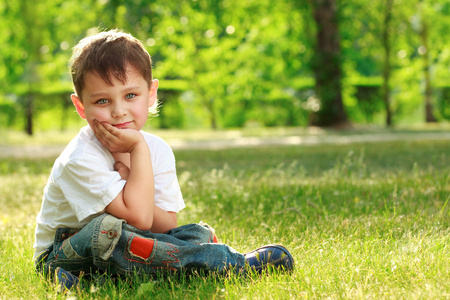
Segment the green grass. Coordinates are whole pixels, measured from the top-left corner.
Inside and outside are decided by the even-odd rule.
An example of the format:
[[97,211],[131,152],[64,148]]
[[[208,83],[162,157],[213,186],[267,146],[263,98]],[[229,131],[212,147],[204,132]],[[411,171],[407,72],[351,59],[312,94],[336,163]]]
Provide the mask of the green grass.
[[[242,148],[216,151],[198,150],[176,150],[178,176],[187,206],[179,215],[179,225],[203,221],[215,227],[220,241],[228,244],[242,253],[268,243],[281,243],[290,249],[296,261],[296,269],[292,274],[276,273],[260,277],[247,278],[189,275],[184,274],[166,278],[137,278],[126,280],[93,282],[85,287],[74,291],[69,295],[82,299],[164,299],[173,298],[196,299],[282,299],[297,298],[364,299],[445,299],[450,297],[450,141],[409,141],[360,144]],[[54,159],[0,159],[0,298],[58,299],[68,295],[58,294],[53,284],[35,274],[31,258],[34,235],[35,217],[40,208],[41,195]]]

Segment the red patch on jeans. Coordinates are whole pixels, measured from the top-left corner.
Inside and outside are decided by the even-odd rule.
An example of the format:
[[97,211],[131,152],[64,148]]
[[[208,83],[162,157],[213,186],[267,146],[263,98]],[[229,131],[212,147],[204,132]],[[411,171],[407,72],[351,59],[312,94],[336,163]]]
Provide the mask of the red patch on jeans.
[[214,243],[218,243],[218,240],[216,235],[214,233],[213,242]]
[[148,259],[153,249],[154,243],[154,241],[152,240],[138,237],[134,237],[132,241],[131,240],[130,251],[131,253],[144,259]]

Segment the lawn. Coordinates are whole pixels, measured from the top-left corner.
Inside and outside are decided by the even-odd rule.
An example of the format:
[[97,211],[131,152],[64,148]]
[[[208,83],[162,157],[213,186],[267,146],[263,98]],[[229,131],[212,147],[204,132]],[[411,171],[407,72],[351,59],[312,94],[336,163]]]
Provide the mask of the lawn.
[[[296,262],[296,269],[291,273],[274,273],[244,278],[210,275],[206,276],[181,274],[176,276],[148,278],[132,278],[115,281],[101,278],[71,292],[68,296],[80,299],[177,299],[272,299],[306,298],[357,299],[450,299],[450,140],[421,141],[417,140],[331,145],[250,147],[216,150],[176,150],[178,176],[187,206],[179,215],[179,225],[203,221],[215,227],[220,242],[227,243],[240,252],[246,252],[264,244],[281,243],[290,249]],[[0,299],[20,298],[43,299],[65,298],[51,282],[35,274],[32,261],[35,219],[40,207],[42,191],[55,157],[34,159],[0,158]]]

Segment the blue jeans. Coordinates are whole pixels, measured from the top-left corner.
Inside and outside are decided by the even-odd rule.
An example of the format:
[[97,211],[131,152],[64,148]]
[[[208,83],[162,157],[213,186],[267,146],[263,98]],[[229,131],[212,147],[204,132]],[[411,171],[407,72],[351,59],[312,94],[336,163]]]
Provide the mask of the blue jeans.
[[191,224],[178,227],[163,234],[158,234],[147,231],[141,231],[131,226],[109,214],[103,214],[93,220],[82,229],[58,228],[54,243],[37,261],[37,268],[46,272],[51,272],[60,267],[76,275],[82,272],[89,274],[97,272],[113,274],[128,275],[139,273],[152,274],[165,270],[171,271],[201,269],[207,271],[226,272],[231,266],[238,272],[243,270],[245,263],[245,257],[227,245],[218,243],[213,229],[205,224]]

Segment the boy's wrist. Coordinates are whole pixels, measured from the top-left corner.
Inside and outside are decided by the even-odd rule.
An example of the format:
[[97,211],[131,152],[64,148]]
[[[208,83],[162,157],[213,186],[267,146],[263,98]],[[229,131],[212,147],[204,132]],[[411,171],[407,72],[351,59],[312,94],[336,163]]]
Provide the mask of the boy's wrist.
[[144,138],[141,133],[139,133],[139,137],[136,143],[133,144],[130,148],[128,152],[128,153],[132,154],[131,153],[137,150],[143,149],[145,148],[143,147],[148,148],[147,144]]

